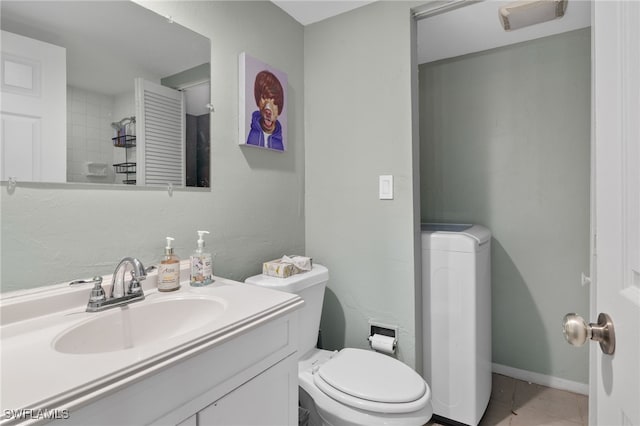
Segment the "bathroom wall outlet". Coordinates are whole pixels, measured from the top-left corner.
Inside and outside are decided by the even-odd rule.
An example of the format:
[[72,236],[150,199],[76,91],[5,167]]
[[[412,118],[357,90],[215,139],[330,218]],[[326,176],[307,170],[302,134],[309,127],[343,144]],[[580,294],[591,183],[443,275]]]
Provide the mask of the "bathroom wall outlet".
[[393,200],[393,175],[379,175],[379,200]]

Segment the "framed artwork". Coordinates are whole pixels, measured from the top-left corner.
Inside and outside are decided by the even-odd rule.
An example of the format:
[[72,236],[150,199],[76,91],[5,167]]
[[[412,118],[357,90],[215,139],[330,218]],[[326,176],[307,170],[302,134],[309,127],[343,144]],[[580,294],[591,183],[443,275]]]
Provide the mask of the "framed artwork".
[[243,52],[239,58],[239,128],[240,145],[252,146],[282,152],[286,151],[287,145],[287,74]]

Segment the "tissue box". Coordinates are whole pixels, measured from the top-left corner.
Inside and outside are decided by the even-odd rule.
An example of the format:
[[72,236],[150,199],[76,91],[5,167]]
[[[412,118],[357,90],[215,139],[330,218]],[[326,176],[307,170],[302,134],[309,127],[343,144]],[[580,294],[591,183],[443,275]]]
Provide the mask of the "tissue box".
[[263,269],[262,274],[282,278],[286,278],[298,273],[298,268],[294,264],[285,262],[281,259],[277,259],[263,263]]
[[291,263],[295,265],[299,273],[307,272],[312,270],[312,259],[309,257],[294,255],[287,256],[283,256],[281,260],[287,263]]
[[263,274],[266,275],[282,278],[286,278],[298,273],[306,272],[312,270],[312,259],[308,257],[292,255],[294,256],[284,256],[280,259],[273,260],[263,263]]

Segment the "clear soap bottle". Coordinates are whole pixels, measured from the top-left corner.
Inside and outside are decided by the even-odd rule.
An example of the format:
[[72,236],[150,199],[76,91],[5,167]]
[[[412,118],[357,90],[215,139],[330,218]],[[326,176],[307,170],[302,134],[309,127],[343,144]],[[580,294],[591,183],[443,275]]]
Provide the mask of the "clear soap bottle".
[[211,253],[205,252],[204,248],[205,244],[203,238],[204,234],[209,234],[209,231],[197,231],[199,238],[197,241],[197,247],[190,257],[190,285],[198,287],[207,285],[213,282],[213,276],[212,257]]
[[164,255],[159,265],[157,287],[159,291],[164,292],[174,291],[180,289],[180,260],[174,252],[174,248],[170,246],[174,238],[170,237],[166,237],[166,244]]

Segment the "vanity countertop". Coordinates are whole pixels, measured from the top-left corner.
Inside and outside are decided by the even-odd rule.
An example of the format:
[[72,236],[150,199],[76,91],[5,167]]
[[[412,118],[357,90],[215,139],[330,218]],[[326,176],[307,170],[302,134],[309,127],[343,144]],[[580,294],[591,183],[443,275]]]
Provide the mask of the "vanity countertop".
[[[7,411],[12,410],[71,410],[84,405],[140,379],[227,341],[260,325],[298,309],[304,302],[296,295],[248,285],[216,276],[213,284],[203,287],[192,287],[184,280],[179,290],[167,293],[158,292],[155,288],[155,275],[151,274],[145,282],[145,300],[131,304],[124,308],[115,308],[97,313],[84,312],[91,285],[84,285],[81,289],[60,285],[47,290],[30,291],[0,299],[0,311],[2,315],[1,338],[1,424],[11,423]],[[134,305],[157,303],[168,299],[213,300],[225,309],[203,325],[189,326],[187,332],[175,333],[132,348],[94,353],[63,353],[55,349],[54,343],[61,334],[74,327],[118,310],[135,309]]]

